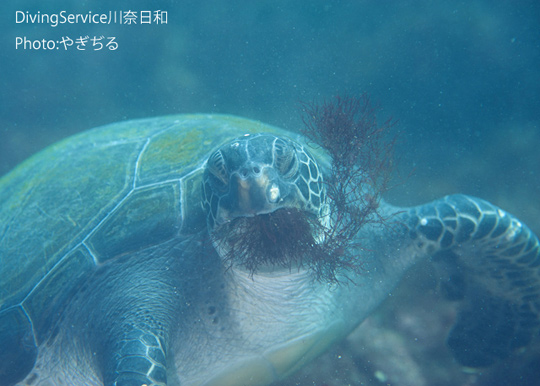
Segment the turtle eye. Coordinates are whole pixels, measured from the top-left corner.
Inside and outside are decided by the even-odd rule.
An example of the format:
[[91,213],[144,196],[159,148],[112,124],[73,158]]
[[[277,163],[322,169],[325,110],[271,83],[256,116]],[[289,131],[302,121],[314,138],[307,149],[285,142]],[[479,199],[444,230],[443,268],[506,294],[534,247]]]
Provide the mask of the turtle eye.
[[279,138],[275,140],[273,148],[274,162],[275,166],[280,173],[284,178],[292,178],[298,170],[298,165],[295,148],[287,141]]
[[228,184],[228,173],[224,158],[222,152],[219,150],[211,155],[207,163],[207,170],[220,182],[225,186],[229,185]]

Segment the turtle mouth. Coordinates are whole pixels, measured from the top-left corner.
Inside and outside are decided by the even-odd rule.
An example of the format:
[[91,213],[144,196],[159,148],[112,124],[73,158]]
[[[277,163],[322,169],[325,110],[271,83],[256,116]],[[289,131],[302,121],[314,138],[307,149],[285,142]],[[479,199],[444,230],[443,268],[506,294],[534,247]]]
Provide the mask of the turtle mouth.
[[241,267],[248,271],[251,276],[257,273],[308,268],[315,272],[318,279],[335,279],[335,269],[339,264],[337,255],[328,249],[328,245],[324,242],[326,229],[321,223],[317,215],[295,208],[281,208],[271,212],[254,215],[238,217],[231,221],[220,225],[214,229],[213,238],[216,247],[222,257],[230,267]]
[[221,225],[215,230],[214,239],[219,241],[218,245],[224,253],[225,260],[231,264],[243,266],[252,274],[262,269],[301,267],[304,263],[306,255],[312,245],[317,244],[314,235],[316,233],[315,222],[305,213],[297,209],[289,208],[282,208],[272,212],[246,216],[238,217],[231,221]]

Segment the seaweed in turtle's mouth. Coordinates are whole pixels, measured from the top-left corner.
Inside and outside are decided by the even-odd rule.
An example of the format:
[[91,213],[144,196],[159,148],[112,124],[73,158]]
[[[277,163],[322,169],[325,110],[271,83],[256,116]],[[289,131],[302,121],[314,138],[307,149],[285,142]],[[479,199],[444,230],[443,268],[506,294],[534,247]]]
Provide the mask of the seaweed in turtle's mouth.
[[224,255],[224,259],[232,266],[241,265],[252,275],[263,270],[276,268],[295,269],[309,268],[314,272],[317,279],[327,281],[336,281],[337,269],[344,266],[349,266],[349,262],[343,260],[343,253],[335,253],[328,243],[324,241],[327,230],[315,215],[295,208],[283,208],[270,213],[247,217],[241,217],[217,227],[213,235],[219,249]]

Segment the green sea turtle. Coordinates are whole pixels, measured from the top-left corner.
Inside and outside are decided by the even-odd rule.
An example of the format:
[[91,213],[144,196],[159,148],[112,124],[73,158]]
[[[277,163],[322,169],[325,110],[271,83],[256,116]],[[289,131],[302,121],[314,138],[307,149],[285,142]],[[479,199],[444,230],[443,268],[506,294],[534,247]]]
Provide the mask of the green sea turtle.
[[[302,136],[251,120],[225,115],[182,115],[117,123],[91,130],[58,143],[30,158],[0,181],[0,385],[261,385],[285,378],[351,332],[392,291],[406,271],[416,263],[429,257],[448,281],[451,296],[462,301],[461,312],[447,342],[458,360],[469,366],[486,366],[528,344],[538,330],[540,307],[540,246],[535,235],[516,218],[484,200],[457,194],[414,208],[396,208],[379,200],[369,189],[345,182],[350,154],[343,154],[340,172],[323,146],[314,146]],[[363,169],[356,177],[366,179]]]

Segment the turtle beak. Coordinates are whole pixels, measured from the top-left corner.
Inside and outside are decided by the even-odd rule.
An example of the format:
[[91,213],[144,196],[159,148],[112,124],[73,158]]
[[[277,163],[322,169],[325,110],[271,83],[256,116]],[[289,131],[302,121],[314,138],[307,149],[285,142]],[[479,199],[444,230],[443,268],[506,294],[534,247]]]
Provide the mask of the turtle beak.
[[231,191],[235,191],[238,198],[234,201],[238,203],[237,211],[244,215],[254,215],[272,212],[277,209],[276,204],[280,202],[281,198],[281,190],[277,179],[272,170],[266,168],[258,173],[251,173],[242,175],[241,173],[235,175],[232,179]]
[[271,167],[251,163],[232,173],[229,178],[228,183],[229,188],[228,193],[221,198],[218,207],[216,222],[217,225],[232,221],[237,218],[246,217],[253,217],[259,215],[272,213],[281,208],[288,207],[298,207],[292,187],[293,184],[283,181],[276,170]]

